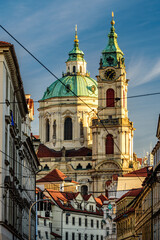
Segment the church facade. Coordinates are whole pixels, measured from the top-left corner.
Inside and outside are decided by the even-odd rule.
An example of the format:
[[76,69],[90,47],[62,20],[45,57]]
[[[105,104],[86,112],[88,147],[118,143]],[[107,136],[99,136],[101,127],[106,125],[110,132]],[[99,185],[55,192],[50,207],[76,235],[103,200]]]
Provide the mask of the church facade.
[[37,177],[40,178],[55,168],[57,168],[73,179],[81,183],[80,191],[84,194],[91,193],[98,195],[101,193],[105,194],[105,184],[107,180],[111,179],[113,174],[122,175],[122,173],[131,171],[134,164],[133,155],[133,131],[134,133],[133,123],[128,119],[127,102],[127,93],[128,79],[126,79],[126,74],[123,53],[118,45],[114,25],[115,23],[112,17],[110,33],[108,35],[108,43],[106,47],[102,52],[102,57],[100,61],[99,74],[96,81],[92,79],[87,71],[87,64],[84,58],[84,54],[79,48],[79,42],[76,29],[73,49],[69,53],[69,57],[66,62],[66,73],[63,73],[61,78],[51,84],[45,92],[43,97],[39,102],[39,124],[41,145],[40,143],[37,154],[43,168]]

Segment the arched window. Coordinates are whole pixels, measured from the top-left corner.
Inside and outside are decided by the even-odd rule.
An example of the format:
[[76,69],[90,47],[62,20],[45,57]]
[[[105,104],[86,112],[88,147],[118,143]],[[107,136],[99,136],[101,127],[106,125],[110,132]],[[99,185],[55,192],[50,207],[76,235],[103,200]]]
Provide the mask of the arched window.
[[76,71],[76,67],[74,65],[73,67],[73,71],[75,74]]
[[69,117],[68,116],[65,120],[64,125],[64,140],[72,140],[72,119]]
[[56,139],[56,120],[54,120],[53,127],[53,139]]
[[83,185],[81,188],[81,192],[82,196],[87,195],[88,195],[88,186],[87,185]]
[[76,169],[79,170],[83,169],[82,168],[82,165],[80,163],[78,164]]
[[114,143],[113,136],[110,134],[108,134],[106,138],[106,154],[113,154],[114,152]]
[[49,142],[50,138],[50,126],[48,118],[46,121],[46,142]]
[[114,90],[110,88],[110,90],[109,88],[106,92],[106,106],[109,107],[114,107],[115,106],[114,91]]
[[86,169],[92,169],[92,167],[90,163],[88,163],[88,166],[87,164]]
[[80,66],[80,73],[82,73],[82,66]]

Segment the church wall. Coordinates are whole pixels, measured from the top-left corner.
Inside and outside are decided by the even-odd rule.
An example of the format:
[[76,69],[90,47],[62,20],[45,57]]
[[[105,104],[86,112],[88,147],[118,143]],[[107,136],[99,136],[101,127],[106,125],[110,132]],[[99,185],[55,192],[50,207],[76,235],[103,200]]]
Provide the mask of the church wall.
[[[77,148],[76,149],[83,147],[83,146],[88,147],[92,144],[92,140],[90,136],[90,130],[91,132],[90,126],[92,117],[95,117],[94,113],[92,113],[90,108],[88,106],[80,104],[80,99],[78,103],[72,98],[68,98],[61,101],[61,106],[60,104],[56,106],[47,106],[47,103],[45,103],[45,109],[44,107],[44,103],[42,103],[43,108],[41,111],[41,105],[39,110],[40,112],[39,123],[40,121],[40,136],[41,142],[45,144],[47,147],[52,148],[54,147],[55,150],[60,150],[63,146],[67,149]],[[64,124],[66,117],[70,117],[72,120],[72,140],[64,140]],[[49,119],[50,129],[50,141],[46,141],[46,120]],[[96,109],[97,105],[97,100],[93,99],[87,99],[89,104],[91,105],[91,108]],[[56,138],[53,138],[53,125],[55,119],[56,121]],[[80,136],[80,121],[83,121],[83,136]],[[66,104],[67,99],[73,102],[70,104]],[[95,102],[92,101],[95,100]]]
[[85,74],[86,72],[86,62],[84,61],[69,61],[67,62],[66,63],[66,72],[73,73],[73,66],[77,67],[76,68],[76,72],[80,72],[80,66],[82,68],[82,72],[80,73]]

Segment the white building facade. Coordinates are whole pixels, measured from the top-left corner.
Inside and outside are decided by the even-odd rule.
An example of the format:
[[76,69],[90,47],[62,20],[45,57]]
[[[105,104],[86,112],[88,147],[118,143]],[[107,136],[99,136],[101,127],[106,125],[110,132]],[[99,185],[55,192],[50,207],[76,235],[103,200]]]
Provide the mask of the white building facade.
[[[0,102],[5,103],[0,105],[0,179],[0,199],[1,197],[0,206],[0,239],[11,240],[28,239],[28,215],[31,202],[35,201],[35,174],[38,167],[39,163],[33,148],[29,133],[30,133],[30,121],[24,91],[18,63],[13,44],[5,42],[0,42]],[[33,210],[31,219],[32,223],[32,240],[35,236],[35,223],[36,218],[35,211]]]
[[[96,200],[92,195],[87,195],[84,197],[79,193],[70,193],[64,192],[62,193],[57,191],[49,190],[45,190],[43,193],[45,194],[45,198],[51,197],[52,204],[48,214],[47,202],[45,203],[38,208],[38,217],[39,221],[38,230],[38,240],[42,239],[49,239],[78,240],[86,239],[97,240],[103,240],[105,235],[105,230],[103,218],[102,204],[103,203],[99,204],[100,199]],[[45,237],[48,236],[48,238]]]

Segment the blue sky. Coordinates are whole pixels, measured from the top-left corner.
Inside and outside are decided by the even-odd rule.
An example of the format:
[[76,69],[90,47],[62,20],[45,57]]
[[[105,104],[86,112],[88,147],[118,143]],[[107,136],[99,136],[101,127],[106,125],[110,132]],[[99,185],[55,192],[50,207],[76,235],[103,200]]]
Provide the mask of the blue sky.
[[[80,42],[80,49],[84,51],[86,60],[88,64],[88,70],[93,78],[98,74],[99,61],[101,54],[107,43],[107,35],[110,29],[111,13],[113,10],[115,14],[115,26],[119,45],[125,55],[125,59],[127,74],[127,78],[130,79],[128,91],[128,96],[156,92],[160,92],[160,4],[158,0],[151,1],[149,0],[86,0],[68,0],[64,1],[60,0],[48,0],[44,1],[30,0],[18,0],[14,1],[9,0],[1,2],[0,19],[0,24],[8,30],[12,34],[41,61],[60,78],[63,70],[65,72],[65,62],[68,56],[68,52],[72,49],[74,36],[74,25],[78,24],[78,35]],[[128,99],[128,108],[130,120],[134,122],[134,126],[136,129],[134,137],[134,151],[140,157],[153,148],[157,140],[155,136],[156,132],[158,118],[160,111],[160,95],[147,97]],[[0,28],[0,40],[14,43],[20,67],[21,75],[23,80],[25,92],[31,94],[34,100],[41,99],[45,90],[55,79],[33,59]],[[38,113],[36,110],[35,114],[35,120],[32,125],[32,130],[34,134],[38,134]],[[35,110],[39,105],[35,104]]]

